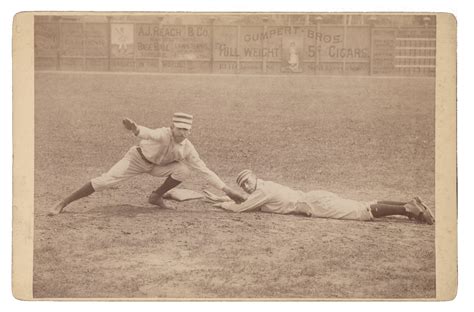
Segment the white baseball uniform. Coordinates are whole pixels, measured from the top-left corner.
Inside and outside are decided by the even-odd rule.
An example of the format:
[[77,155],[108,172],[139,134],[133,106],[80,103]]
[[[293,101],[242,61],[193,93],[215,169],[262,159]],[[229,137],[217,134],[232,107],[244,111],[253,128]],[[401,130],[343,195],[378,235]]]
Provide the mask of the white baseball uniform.
[[131,177],[144,173],[159,177],[171,176],[172,178],[181,182],[185,180],[189,173],[189,167],[203,174],[207,181],[216,188],[221,189],[225,184],[214,172],[207,168],[205,163],[200,158],[192,143],[187,138],[180,143],[175,142],[172,135],[171,128],[167,127],[163,128],[151,129],[139,125],[137,137],[141,139],[139,146],[134,146],[127,152],[123,158],[119,161],[106,173],[91,180],[94,190],[98,191],[116,184]]
[[328,191],[318,190],[307,192],[298,191],[271,181],[266,181],[257,179],[257,186],[255,191],[250,195],[246,201],[240,204],[229,202],[223,203],[223,208],[237,212],[256,210],[260,209],[261,211],[282,214],[301,213],[305,213],[313,217],[322,218],[326,218],[369,221],[373,219],[370,209],[370,202],[363,202],[341,198],[337,195]]

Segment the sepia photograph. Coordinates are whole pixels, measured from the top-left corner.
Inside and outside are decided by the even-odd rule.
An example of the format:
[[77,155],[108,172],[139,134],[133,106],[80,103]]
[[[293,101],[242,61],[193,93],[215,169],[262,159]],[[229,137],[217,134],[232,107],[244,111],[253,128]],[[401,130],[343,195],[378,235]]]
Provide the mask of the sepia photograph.
[[[437,160],[437,80],[438,14],[300,13],[64,13],[34,13],[34,144],[32,260],[32,299],[264,300],[437,300],[439,263],[437,227],[439,222]],[[455,205],[442,208],[452,217],[457,211]]]

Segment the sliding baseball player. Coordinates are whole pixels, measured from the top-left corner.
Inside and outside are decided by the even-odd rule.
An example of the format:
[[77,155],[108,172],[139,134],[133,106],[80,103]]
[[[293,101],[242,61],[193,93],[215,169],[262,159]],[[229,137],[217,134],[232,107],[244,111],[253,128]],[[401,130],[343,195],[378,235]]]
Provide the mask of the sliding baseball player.
[[206,191],[206,198],[216,207],[235,212],[242,212],[259,210],[265,212],[284,214],[302,214],[311,217],[367,221],[382,217],[393,215],[400,215],[405,216],[420,223],[433,224],[435,220],[431,211],[418,196],[407,202],[389,201],[364,202],[341,198],[336,194],[322,190],[306,192],[298,191],[274,182],[257,179],[256,175],[250,170],[246,169],[239,173],[236,182],[248,195],[245,201],[239,204],[233,202],[226,196],[220,197]]

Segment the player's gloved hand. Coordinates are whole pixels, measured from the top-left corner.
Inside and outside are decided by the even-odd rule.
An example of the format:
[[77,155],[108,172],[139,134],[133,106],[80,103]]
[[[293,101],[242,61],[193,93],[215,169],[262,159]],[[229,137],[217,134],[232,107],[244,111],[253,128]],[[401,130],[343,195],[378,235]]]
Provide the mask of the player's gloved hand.
[[135,135],[138,133],[138,128],[135,122],[132,120],[128,118],[126,118],[122,120],[124,127],[128,130],[132,131]]
[[227,196],[229,196],[232,200],[238,204],[242,203],[243,202],[247,199],[244,195],[232,189],[227,186],[226,186],[221,190],[225,192]]
[[232,210],[229,207],[234,203],[230,202],[218,202],[220,203],[216,203],[212,205],[214,207],[226,210]]
[[214,203],[212,206],[214,207],[223,209],[223,204],[225,203],[221,202],[217,202],[219,203]]
[[209,191],[205,190],[203,190],[203,191],[205,195],[205,199],[204,199],[206,202],[215,203],[230,201],[231,199],[227,196],[220,196],[216,195]]

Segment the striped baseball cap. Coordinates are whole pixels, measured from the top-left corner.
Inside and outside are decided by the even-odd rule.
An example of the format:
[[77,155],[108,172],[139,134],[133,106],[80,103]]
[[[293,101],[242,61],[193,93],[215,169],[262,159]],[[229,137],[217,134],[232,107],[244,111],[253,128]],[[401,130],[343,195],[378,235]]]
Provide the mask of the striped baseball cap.
[[179,128],[191,129],[192,125],[193,117],[192,115],[180,112],[176,112],[178,113],[174,113],[172,120],[174,125]]
[[239,186],[249,178],[249,176],[253,174],[252,170],[246,169],[239,173],[237,177],[236,182]]

